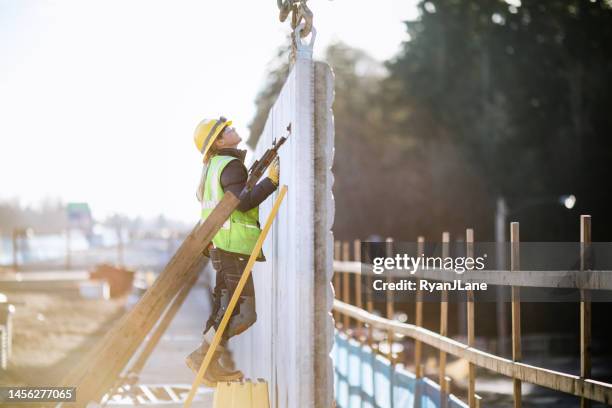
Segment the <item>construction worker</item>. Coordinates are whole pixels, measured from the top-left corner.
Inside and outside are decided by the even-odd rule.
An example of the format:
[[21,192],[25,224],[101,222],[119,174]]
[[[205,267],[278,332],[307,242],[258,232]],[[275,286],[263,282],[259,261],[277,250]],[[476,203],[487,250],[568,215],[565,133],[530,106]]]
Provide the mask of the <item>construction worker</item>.
[[[277,189],[279,182],[280,166],[277,158],[270,166],[267,178],[263,179],[248,193],[242,197],[239,205],[212,240],[207,251],[216,272],[216,282],[213,294],[213,309],[204,329],[204,339],[201,345],[186,358],[187,365],[197,373],[214,336],[261,231],[259,223],[259,204]],[[204,166],[197,196],[202,205],[201,217],[204,221],[220,201],[226,191],[230,191],[239,198],[246,182],[248,173],[244,163],[246,151],[237,148],[242,139],[232,126],[232,122],[220,116],[220,119],[202,120],[195,130],[194,139],[197,148],[203,154]],[[222,364],[221,358],[226,350],[228,339],[245,331],[256,322],[255,293],[252,275],[248,280],[212,360],[204,379],[207,384],[213,386],[219,381],[228,381],[240,379],[244,376],[241,371],[234,371]],[[264,252],[260,251],[257,261],[265,261]]]

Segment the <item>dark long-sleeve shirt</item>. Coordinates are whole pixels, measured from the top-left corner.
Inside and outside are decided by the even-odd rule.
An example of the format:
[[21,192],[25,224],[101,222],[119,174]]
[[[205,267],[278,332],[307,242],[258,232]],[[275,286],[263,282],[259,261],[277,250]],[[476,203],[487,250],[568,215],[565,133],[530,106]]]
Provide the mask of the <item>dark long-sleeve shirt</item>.
[[[243,163],[244,159],[244,155],[243,151],[236,149],[221,149],[218,154],[226,156],[232,156],[240,159],[231,161],[222,171],[220,179],[223,191],[231,191],[235,196],[239,197],[244,187],[248,177],[247,169]],[[256,207],[275,191],[277,187],[270,179],[266,177],[257,184],[246,196],[242,198],[237,210],[244,212]]]

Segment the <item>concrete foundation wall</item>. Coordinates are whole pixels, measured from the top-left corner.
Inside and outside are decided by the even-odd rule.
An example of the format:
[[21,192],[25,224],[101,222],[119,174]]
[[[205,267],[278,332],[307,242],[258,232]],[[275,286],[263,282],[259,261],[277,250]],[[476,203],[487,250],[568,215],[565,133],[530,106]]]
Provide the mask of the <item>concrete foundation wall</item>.
[[[272,408],[332,407],[333,375],[330,354],[333,343],[333,324],[331,314],[333,296],[331,286],[333,254],[333,237],[331,231],[334,214],[331,167],[333,160],[333,76],[327,64],[313,61],[310,57],[301,55],[297,60],[269,116],[263,133],[256,148],[255,157],[259,157],[271,144],[273,139],[285,135],[287,124],[292,123],[292,134],[280,151],[281,173],[280,183],[288,185],[288,193],[264,245],[265,263],[257,263],[253,271],[256,293],[258,321],[249,331],[231,340],[230,345],[237,363],[249,378],[263,378],[269,383]],[[274,201],[272,197],[260,206],[260,223],[264,222]]]

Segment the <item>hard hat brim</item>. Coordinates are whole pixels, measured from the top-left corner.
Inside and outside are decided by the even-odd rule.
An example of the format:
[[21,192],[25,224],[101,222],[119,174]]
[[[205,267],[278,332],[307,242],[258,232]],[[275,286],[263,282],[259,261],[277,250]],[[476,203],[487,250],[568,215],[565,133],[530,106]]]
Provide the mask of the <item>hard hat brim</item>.
[[222,126],[220,126],[218,131],[214,132],[217,134],[212,135],[212,136],[205,147],[202,153],[205,156],[210,148],[214,142],[224,130],[226,127],[231,126],[233,122],[230,120],[226,120],[228,121],[223,122]]

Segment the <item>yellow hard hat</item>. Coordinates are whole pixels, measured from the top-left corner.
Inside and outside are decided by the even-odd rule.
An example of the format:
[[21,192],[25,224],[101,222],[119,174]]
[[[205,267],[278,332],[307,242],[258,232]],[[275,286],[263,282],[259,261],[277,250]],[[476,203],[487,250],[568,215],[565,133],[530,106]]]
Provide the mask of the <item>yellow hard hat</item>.
[[228,121],[225,117],[222,116],[218,119],[205,119],[200,122],[196,128],[194,134],[194,141],[197,148],[204,156],[223,129],[228,126],[231,126],[232,121]]

